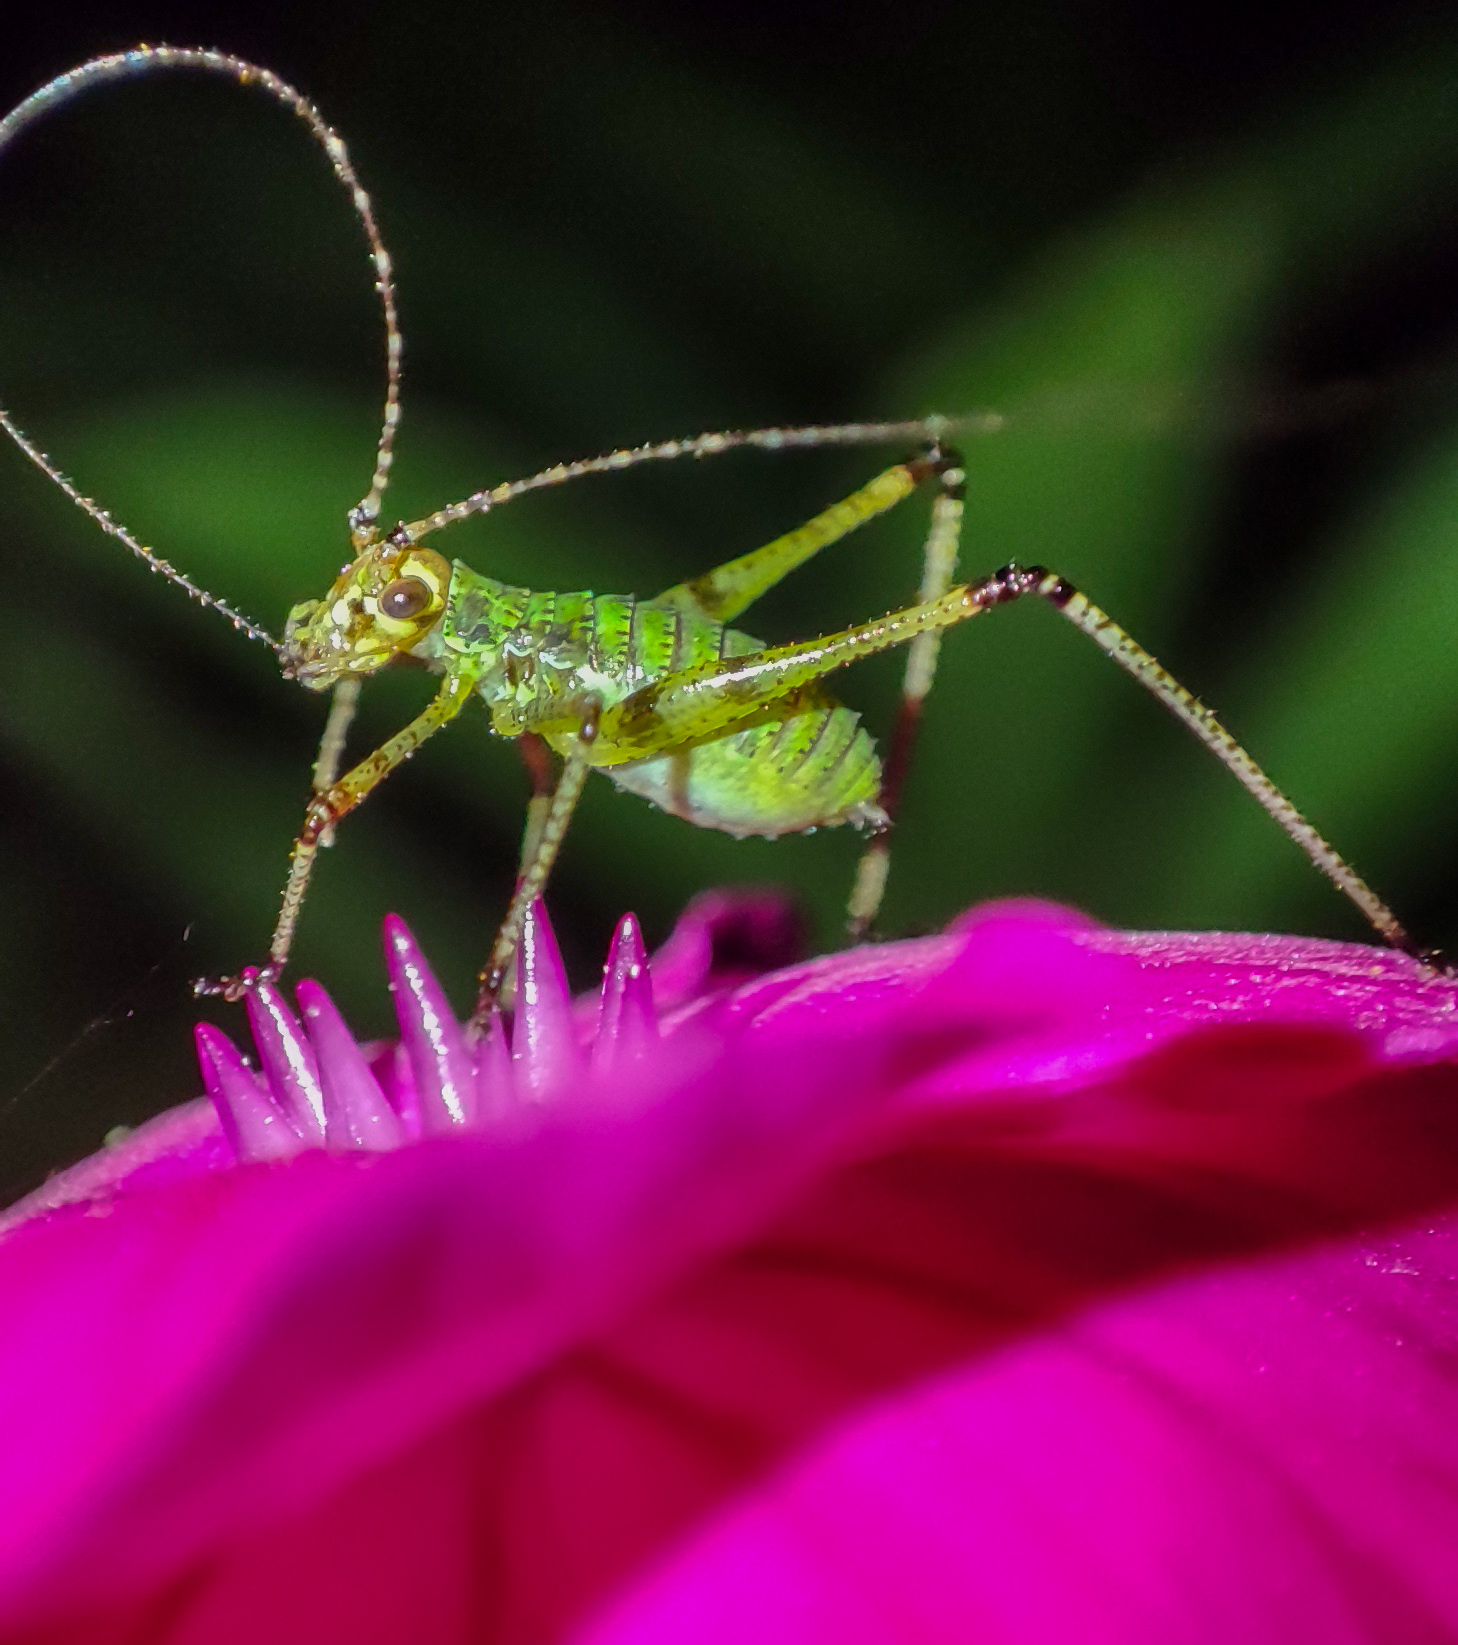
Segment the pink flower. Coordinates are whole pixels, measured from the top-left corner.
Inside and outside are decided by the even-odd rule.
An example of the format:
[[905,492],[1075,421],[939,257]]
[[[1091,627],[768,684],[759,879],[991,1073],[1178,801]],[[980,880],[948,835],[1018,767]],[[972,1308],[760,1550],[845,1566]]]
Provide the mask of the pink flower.
[[575,1642],[579,1645],[744,1642],[1410,1642],[1458,1639],[1458,986],[1372,948],[1271,937],[1126,935],[1036,905],[985,908],[945,934],[755,974],[776,937],[774,904],[721,904],[682,925],[648,977],[631,927],[614,946],[600,1027],[567,1000],[546,927],[534,925],[514,1045],[494,1036],[474,1058],[406,931],[392,923],[388,943],[405,1048],[365,1061],[317,988],[301,987],[307,1040],[274,994],[256,1008],[263,1080],[211,1030],[202,1037],[214,1102],[175,1110],[15,1209],[0,1244],[0,1640],[38,1642]]

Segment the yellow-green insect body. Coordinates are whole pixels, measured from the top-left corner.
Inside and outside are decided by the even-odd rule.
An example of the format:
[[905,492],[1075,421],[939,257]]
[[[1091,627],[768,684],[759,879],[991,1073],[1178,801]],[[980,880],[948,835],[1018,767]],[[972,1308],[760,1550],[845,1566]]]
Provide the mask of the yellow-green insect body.
[[[996,416],[722,432],[668,440],[549,467],[525,479],[489,486],[414,523],[380,529],[399,416],[402,351],[391,260],[343,141],[299,90],[254,63],[209,49],[148,46],[91,61],[54,79],[0,120],[0,150],[37,119],[90,87],[161,70],[205,71],[263,91],[295,114],[319,141],[363,228],[385,330],[386,394],[370,489],[348,516],[354,555],[324,597],[294,607],[281,643],[162,558],[76,487],[0,406],[0,429],[98,525],[156,571],[280,654],[285,673],[333,698],[303,826],[298,834],[266,965],[202,990],[236,996],[286,964],[316,856],[341,820],[429,737],[473,703],[485,704],[494,730],[527,750],[535,786],[515,892],[484,971],[477,1019],[484,1021],[533,901],[544,889],[588,773],[598,768],[618,785],[691,822],[737,834],[777,835],[827,824],[854,823],[872,832],[850,900],[851,931],[865,932],[880,905],[888,864],[889,831],[944,630],[1030,594],[1048,602],[1192,730],[1390,943],[1411,946],[1395,915],[1302,816],[1210,711],[1107,615],[1052,570],[1010,565],[972,582],[956,583],[964,471],[946,438],[1000,427]],[[535,592],[495,580],[426,546],[435,532],[543,488],[648,462],[717,456],[732,450],[888,444],[919,449],[786,535],[650,598]],[[731,624],[793,569],[926,485],[934,491],[916,602],[836,632],[768,647]],[[412,657],[443,677],[435,699],[410,723],[340,775],[360,680],[399,657]],[[828,693],[826,677],[847,664],[902,645],[908,649],[902,699],[884,769],[857,716]],[[562,758],[554,781],[546,748]]]
[[[325,599],[295,607],[284,636],[284,669],[314,690],[374,671],[399,655],[411,655],[436,672],[468,679],[504,737],[534,731],[564,757],[578,738],[580,714],[573,706],[593,698],[603,710],[616,707],[643,689],[692,669],[763,652],[764,642],[706,615],[674,592],[654,600],[580,592],[537,592],[498,581],[413,543],[373,546],[344,571]],[[815,685],[777,698],[746,701],[736,723],[655,728],[656,752],[644,756],[641,730],[632,742],[603,734],[594,741],[585,761],[623,788],[692,823],[738,835],[777,835],[846,822],[869,829],[884,826],[880,761],[858,715]]]
[[[502,732],[539,721],[549,727],[564,704],[595,694],[606,709],[681,670],[763,650],[763,641],[689,610],[631,596],[533,592],[496,582],[456,561],[439,640],[440,667],[475,658],[493,659],[476,686]],[[620,786],[691,822],[737,835],[775,835],[844,822],[874,826],[885,819],[879,804],[880,762],[858,716],[820,691],[746,707],[740,729],[717,728],[697,738],[691,728],[677,732],[665,752],[648,757],[603,735],[592,746],[588,762]],[[578,733],[576,725],[543,733],[549,745],[564,756]]]

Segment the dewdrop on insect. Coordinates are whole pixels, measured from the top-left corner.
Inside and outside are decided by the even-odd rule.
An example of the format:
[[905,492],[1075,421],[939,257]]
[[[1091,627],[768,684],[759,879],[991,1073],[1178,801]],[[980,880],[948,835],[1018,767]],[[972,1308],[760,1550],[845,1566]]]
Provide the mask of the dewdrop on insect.
[[[307,125],[348,194],[366,239],[386,337],[386,396],[370,489],[348,516],[353,555],[325,595],[293,607],[281,642],[173,568],[78,490],[0,407],[0,427],[75,503],[142,560],[279,654],[285,675],[333,698],[315,769],[315,790],[296,841],[266,964],[198,989],[235,998],[284,969],[318,852],[340,821],[432,734],[479,700],[498,735],[518,741],[534,780],[516,889],[483,971],[475,1021],[484,1023],[531,906],[543,891],[590,771],[694,824],[740,835],[777,836],[847,823],[870,835],[848,903],[851,933],[868,931],[883,899],[894,819],[944,630],[1030,594],[1048,602],[1188,726],[1390,944],[1413,948],[1398,919],[1288,800],[1209,711],[1118,625],[1055,571],[1012,565],[972,582],[955,582],[962,520],[963,462],[951,441],[1000,425],[986,416],[717,432],[619,450],[488,487],[416,521],[380,529],[399,418],[402,344],[391,260],[344,143],[303,95],[272,72],[220,51],[147,46],[90,61],[48,83],[0,121],[0,149],[33,121],[91,86],[162,70],[204,70],[265,91]],[[500,582],[440,553],[435,536],[456,522],[557,484],[646,463],[729,452],[881,444],[915,448],[857,490],[783,536],[652,597],[537,592]],[[933,494],[916,602],[833,634],[771,647],[732,625],[747,608],[797,566],[925,487]],[[411,657],[443,677],[435,700],[403,729],[341,775],[346,738],[362,680],[400,657]],[[829,694],[827,676],[857,659],[899,646],[908,648],[901,705],[884,764],[857,714]]]

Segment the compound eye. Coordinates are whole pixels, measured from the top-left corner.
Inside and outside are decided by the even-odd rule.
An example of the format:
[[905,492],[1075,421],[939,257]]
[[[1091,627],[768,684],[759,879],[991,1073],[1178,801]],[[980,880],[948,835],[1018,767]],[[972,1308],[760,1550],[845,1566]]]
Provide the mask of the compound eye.
[[407,620],[418,615],[429,606],[433,598],[433,592],[429,585],[419,578],[407,576],[395,580],[388,584],[378,597],[378,608],[381,614],[392,619]]

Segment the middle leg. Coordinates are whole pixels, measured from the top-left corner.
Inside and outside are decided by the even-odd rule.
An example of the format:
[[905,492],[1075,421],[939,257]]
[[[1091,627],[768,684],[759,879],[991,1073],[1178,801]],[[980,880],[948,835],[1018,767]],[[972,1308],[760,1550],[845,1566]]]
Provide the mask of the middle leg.
[[[873,924],[882,903],[889,870],[892,838],[920,727],[925,701],[934,680],[943,630],[930,627],[910,641],[899,706],[884,765],[879,803],[887,819],[873,834],[861,856],[847,907],[847,930],[853,941],[862,939]],[[960,454],[949,448],[934,446],[923,461],[926,471],[934,475],[939,486],[923,550],[923,573],[917,601],[922,604],[936,601],[949,590],[956,572],[964,510],[965,470]]]
[[519,853],[518,882],[524,876],[527,866],[535,856],[543,825],[555,787],[554,756],[543,737],[533,731],[523,731],[517,740],[517,746],[528,775],[531,790]]
[[581,699],[577,736],[563,764],[559,780],[542,814],[533,839],[529,839],[530,855],[524,853],[516,888],[486,964],[480,975],[477,1003],[470,1022],[474,1030],[483,1031],[503,985],[530,907],[544,891],[591,766],[592,751],[598,735],[603,703],[595,693]]

